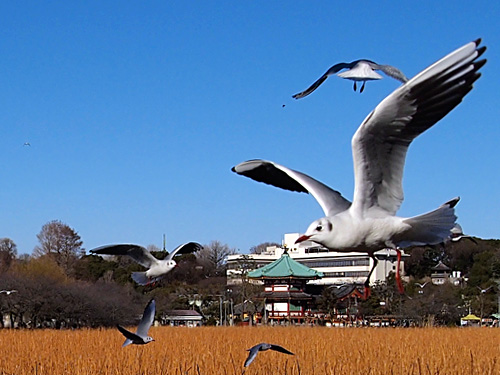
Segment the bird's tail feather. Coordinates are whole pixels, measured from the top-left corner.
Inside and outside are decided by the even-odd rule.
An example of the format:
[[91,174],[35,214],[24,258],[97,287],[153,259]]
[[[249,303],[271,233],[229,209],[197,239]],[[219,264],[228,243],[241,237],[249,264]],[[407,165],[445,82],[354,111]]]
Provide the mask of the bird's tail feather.
[[146,285],[150,283],[150,280],[148,276],[146,276],[146,272],[132,272],[131,278],[138,284],[142,285]]
[[432,211],[424,214],[409,218],[404,220],[404,223],[408,224],[412,227],[406,234],[407,240],[397,244],[401,247],[420,245],[432,245],[440,243],[450,236],[451,230],[455,225],[457,218],[454,207],[458,202],[460,198],[454,198]]

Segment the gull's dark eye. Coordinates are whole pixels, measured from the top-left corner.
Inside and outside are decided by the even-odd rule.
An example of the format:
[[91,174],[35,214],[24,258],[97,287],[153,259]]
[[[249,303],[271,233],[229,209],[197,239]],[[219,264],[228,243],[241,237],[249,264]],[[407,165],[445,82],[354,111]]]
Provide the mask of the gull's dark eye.
[[316,228],[316,231],[322,231],[323,228],[322,225],[318,225]]

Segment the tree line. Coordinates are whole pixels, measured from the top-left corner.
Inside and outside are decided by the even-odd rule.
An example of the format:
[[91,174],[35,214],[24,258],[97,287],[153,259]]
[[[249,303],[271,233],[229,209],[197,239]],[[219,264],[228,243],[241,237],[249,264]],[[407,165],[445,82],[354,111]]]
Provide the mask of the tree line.
[[[156,286],[139,286],[130,279],[131,272],[142,270],[141,266],[127,257],[104,257],[86,254],[82,240],[76,231],[66,224],[56,220],[44,225],[37,236],[39,243],[31,255],[18,256],[16,243],[10,238],[0,238],[0,290],[16,292],[0,294],[0,314],[21,327],[94,327],[132,324],[136,322],[148,300],[153,297],[157,300],[157,315],[160,316],[170,309],[195,309],[203,315],[207,324],[221,324],[222,310],[227,311],[229,303],[236,305],[248,301],[257,301],[256,306],[262,310],[262,303],[258,302],[261,287],[244,281],[241,285],[227,287],[226,282],[225,258],[236,250],[218,241],[212,241],[196,254],[182,255],[177,267]],[[416,247],[407,250],[411,256],[405,260],[405,271],[410,281],[406,285],[406,295],[397,294],[392,280],[373,286],[372,296],[366,301],[356,301],[356,311],[360,316],[389,315],[404,317],[421,323],[456,324],[468,311],[485,317],[497,312],[500,275],[500,240],[477,240],[473,242],[465,240],[436,246]],[[440,261],[462,274],[464,282],[457,286],[450,284],[438,286],[429,282],[432,268]],[[314,291],[319,308],[326,312],[345,311],[354,302],[337,300],[330,288]],[[160,260],[169,253],[149,244],[148,249]],[[260,253],[274,243],[263,243],[249,249],[251,253]],[[241,269],[252,269],[251,261]]]
[[[212,241],[196,254],[182,255],[177,267],[157,286],[139,286],[130,279],[131,272],[141,270],[141,266],[127,257],[104,257],[86,254],[82,240],[76,231],[65,223],[55,220],[44,225],[37,236],[39,243],[30,255],[18,256],[16,243],[11,238],[0,238],[0,290],[5,290],[0,295],[0,315],[22,327],[94,327],[132,324],[137,321],[147,300],[153,297],[158,301],[157,313],[161,316],[166,310],[194,308],[193,296],[203,295],[203,303],[195,306],[209,317],[219,317],[219,297],[226,293],[224,259],[236,250],[218,241]],[[159,259],[165,258],[168,253],[150,244],[147,248]],[[0,327],[4,321],[0,319]]]

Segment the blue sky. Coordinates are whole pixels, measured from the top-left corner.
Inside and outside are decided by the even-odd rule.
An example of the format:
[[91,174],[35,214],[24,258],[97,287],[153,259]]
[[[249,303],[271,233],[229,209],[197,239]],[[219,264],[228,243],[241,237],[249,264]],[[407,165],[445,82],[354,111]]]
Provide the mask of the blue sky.
[[461,45],[481,37],[489,60],[473,90],[454,111],[416,140],[409,149],[404,178],[405,200],[398,215],[411,216],[431,210],[457,195],[462,198],[456,210],[465,232],[483,238],[500,238],[499,97],[500,4],[490,1],[392,2],[363,2],[362,7],[330,1],[300,2],[256,1],[151,1],[147,2],[99,1],[46,2],[24,1],[0,3],[0,47],[2,59],[0,77],[0,161],[0,237],[9,237],[17,244],[19,253],[31,253],[38,242],[36,236],[47,221],[60,220],[78,231],[86,249],[117,242],[161,245],[164,232],[169,250],[188,240],[205,244],[216,239],[243,252],[264,241],[280,241],[284,233],[305,231],[310,222],[324,214],[311,196],[283,191],[233,174],[231,166],[254,157],[271,160],[311,175],[352,198],[353,179],[350,139],[366,115],[400,84],[391,78],[369,83],[362,94],[352,92],[352,82],[333,77],[307,98],[296,101],[290,97],[308,86],[336,62],[365,58],[399,67],[409,78]]

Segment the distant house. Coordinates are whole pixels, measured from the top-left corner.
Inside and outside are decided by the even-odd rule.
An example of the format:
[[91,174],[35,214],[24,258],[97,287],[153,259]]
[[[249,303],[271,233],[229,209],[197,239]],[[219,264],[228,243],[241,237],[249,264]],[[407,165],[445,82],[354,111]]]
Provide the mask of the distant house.
[[167,310],[161,317],[161,321],[163,325],[178,326],[196,327],[202,325],[203,316],[194,310]]
[[460,271],[452,271],[452,269],[446,265],[441,261],[437,265],[431,268],[432,271],[431,276],[431,282],[436,285],[442,285],[447,282],[450,282],[455,285],[458,286],[462,280],[461,273]]

